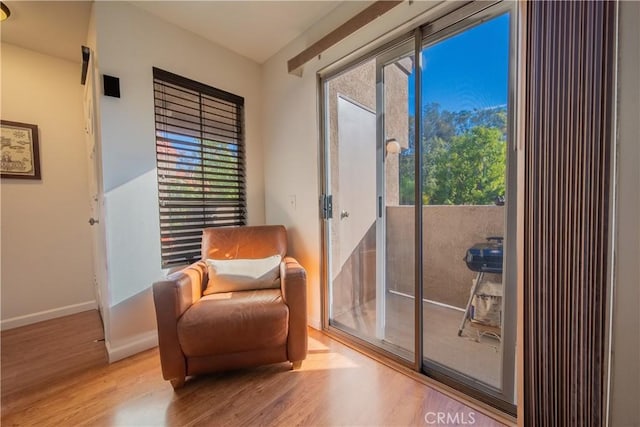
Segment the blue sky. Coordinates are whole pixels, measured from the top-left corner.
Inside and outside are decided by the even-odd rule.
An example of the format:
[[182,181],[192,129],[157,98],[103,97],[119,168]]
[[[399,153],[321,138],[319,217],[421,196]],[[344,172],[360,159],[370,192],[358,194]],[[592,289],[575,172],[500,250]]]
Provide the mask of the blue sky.
[[[433,102],[439,103],[444,110],[455,111],[479,109],[507,104],[509,47],[509,15],[505,14],[423,49],[423,64],[422,105]],[[414,111],[414,100],[410,89],[409,110],[411,115]],[[414,78],[412,74],[409,78],[410,87],[414,86]]]

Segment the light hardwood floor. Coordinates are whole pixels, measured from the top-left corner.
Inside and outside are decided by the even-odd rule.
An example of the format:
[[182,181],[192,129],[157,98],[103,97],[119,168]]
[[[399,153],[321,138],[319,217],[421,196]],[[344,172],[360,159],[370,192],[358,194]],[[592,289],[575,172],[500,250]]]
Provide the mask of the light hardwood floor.
[[220,425],[231,426],[276,425],[304,425],[321,426],[348,425],[371,426],[375,425],[412,426],[428,425],[424,417],[429,413],[429,420],[435,420],[438,412],[457,416],[458,423],[439,425],[459,425],[473,420],[475,425],[485,427],[503,425],[472,408],[367,357],[329,338],[320,332],[310,329],[309,354],[300,371],[291,371],[288,363],[199,377],[188,380],[184,388],[176,392],[161,378],[158,349],[152,349],[110,365],[104,359],[104,347],[93,341],[101,334],[95,311],[8,331],[2,333],[2,425],[74,426],[79,425],[106,426],[147,426]]

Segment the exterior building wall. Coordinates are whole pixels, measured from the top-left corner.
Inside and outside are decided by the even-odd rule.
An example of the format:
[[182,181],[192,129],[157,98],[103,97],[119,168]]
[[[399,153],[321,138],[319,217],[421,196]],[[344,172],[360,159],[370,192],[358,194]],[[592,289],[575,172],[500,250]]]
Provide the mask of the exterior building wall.
[[[487,236],[504,236],[505,215],[504,206],[477,206],[462,205],[458,206],[423,206],[423,274],[424,298],[462,308],[466,305],[473,279],[477,274],[468,269],[464,261],[467,249],[475,244],[486,241]],[[386,264],[387,288],[410,295],[414,295],[414,235],[414,206],[409,206],[387,207],[387,260]],[[487,274],[487,279],[500,282],[500,276]]]

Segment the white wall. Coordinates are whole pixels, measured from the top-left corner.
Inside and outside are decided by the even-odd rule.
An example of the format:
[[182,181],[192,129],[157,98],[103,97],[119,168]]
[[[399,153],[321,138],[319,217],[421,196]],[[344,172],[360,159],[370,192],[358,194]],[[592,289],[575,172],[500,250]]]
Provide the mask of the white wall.
[[618,103],[618,176],[619,182],[617,208],[616,258],[613,319],[613,352],[612,359],[613,375],[611,399],[611,426],[640,426],[640,406],[638,402],[640,394],[640,181],[640,41],[640,2],[622,1],[620,5],[620,13]]
[[1,316],[3,329],[22,325],[95,307],[90,229],[87,221],[89,217],[89,198],[82,103],[83,88],[80,83],[80,64],[57,58],[3,43],[1,47],[1,108],[1,119],[38,125],[42,181],[1,179]]
[[100,84],[102,73],[120,78],[121,98],[99,97],[105,212],[110,321],[107,344],[111,354],[121,355],[153,345],[153,334],[156,327],[150,288],[152,283],[163,277],[160,255],[152,75],[152,67],[157,67],[244,97],[245,105],[248,224],[263,224],[265,220],[264,207],[264,179],[261,125],[261,70],[258,64],[164,21],[126,2],[95,2],[93,12],[95,21],[97,64]]
[[[289,230],[290,250],[307,270],[309,290],[308,296],[309,324],[319,329],[321,322],[320,276],[321,268],[321,242],[319,212],[320,181],[319,158],[319,126],[317,72],[354,50],[391,31],[401,32],[408,21],[437,6],[441,2],[433,1],[411,3],[405,2],[379,18],[374,23],[358,31],[305,65],[302,77],[287,74],[287,61],[360,10],[369,4],[359,2],[345,2],[335,9],[313,27],[263,64],[263,129],[265,173],[265,206],[267,223],[283,223]],[[295,209],[289,202],[289,196],[296,196]]]

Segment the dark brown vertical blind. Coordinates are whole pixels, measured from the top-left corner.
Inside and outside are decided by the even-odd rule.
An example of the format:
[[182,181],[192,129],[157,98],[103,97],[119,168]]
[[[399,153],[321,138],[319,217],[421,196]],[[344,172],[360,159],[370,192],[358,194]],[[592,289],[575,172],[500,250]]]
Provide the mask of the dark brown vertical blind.
[[524,420],[526,426],[598,426],[604,424],[606,298],[607,294],[609,189],[611,176],[613,87],[616,3],[603,1],[528,1],[526,5],[526,74],[524,107],[525,181],[524,264]]
[[193,262],[200,258],[202,228],[246,225],[245,167],[244,156],[243,118],[244,98],[232,94],[159,69],[153,68],[154,90],[156,143],[162,263],[163,267]]

